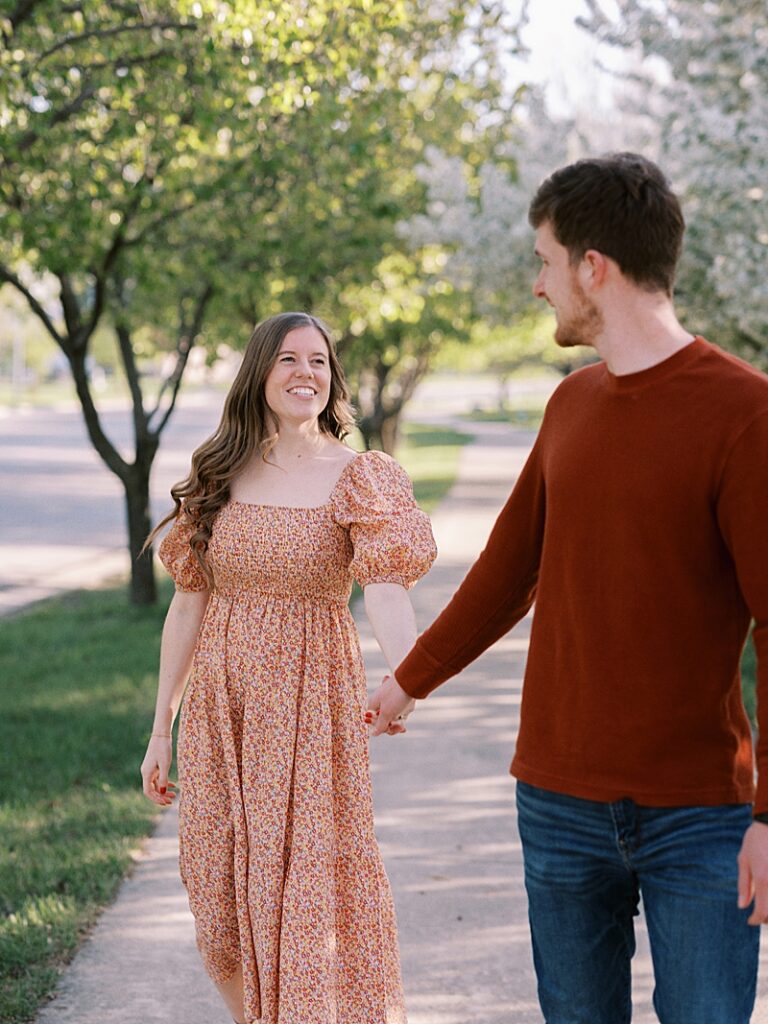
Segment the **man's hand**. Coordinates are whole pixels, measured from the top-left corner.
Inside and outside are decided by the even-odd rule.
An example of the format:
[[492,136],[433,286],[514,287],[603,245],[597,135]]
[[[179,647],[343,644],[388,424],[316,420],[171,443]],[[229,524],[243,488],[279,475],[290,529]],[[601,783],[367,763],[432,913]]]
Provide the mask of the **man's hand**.
[[387,731],[390,735],[406,731],[403,723],[415,706],[415,701],[399,686],[394,678],[386,675],[379,688],[370,695],[368,703],[368,708],[371,715],[372,730],[371,734],[376,737]]
[[754,898],[754,906],[747,924],[756,925],[768,923],[768,825],[755,821],[746,831],[738,859],[739,874],[738,887],[738,906],[743,909],[748,907]]

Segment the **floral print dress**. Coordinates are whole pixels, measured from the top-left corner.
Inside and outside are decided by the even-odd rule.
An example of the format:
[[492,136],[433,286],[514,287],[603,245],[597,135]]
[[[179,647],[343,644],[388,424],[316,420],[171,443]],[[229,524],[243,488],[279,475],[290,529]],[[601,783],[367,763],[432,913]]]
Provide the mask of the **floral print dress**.
[[[207,556],[215,580],[198,638],[182,710],[177,756],[180,785],[180,866],[196,925],[197,940],[207,971],[216,982],[226,982],[243,963],[246,1020],[266,1024],[405,1024],[393,900],[374,834],[365,711],[366,682],[356,629],[347,605],[352,583],[394,582],[409,587],[428,570],[436,554],[428,517],[416,507],[408,477],[394,460],[377,451],[355,455],[345,466],[326,504],[305,509],[228,501],[215,520]],[[160,558],[181,591],[205,590],[208,584],[188,543],[193,528],[182,512],[160,546]]]

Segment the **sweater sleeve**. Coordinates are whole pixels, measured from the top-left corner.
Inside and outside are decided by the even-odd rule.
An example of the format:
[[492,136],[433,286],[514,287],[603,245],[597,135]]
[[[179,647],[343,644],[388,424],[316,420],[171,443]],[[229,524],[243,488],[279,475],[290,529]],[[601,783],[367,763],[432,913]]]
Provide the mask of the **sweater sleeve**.
[[395,672],[398,683],[410,696],[422,698],[474,660],[524,616],[533,603],[537,584],[545,518],[545,494],[540,434],[512,493],[498,517],[484,549],[470,570],[453,598],[430,627],[425,631]]
[[722,475],[718,498],[717,513],[721,531],[733,559],[741,592],[754,622],[753,636],[757,657],[757,691],[758,725],[757,757],[758,777],[755,812],[768,812],[768,411],[748,423],[730,450]]

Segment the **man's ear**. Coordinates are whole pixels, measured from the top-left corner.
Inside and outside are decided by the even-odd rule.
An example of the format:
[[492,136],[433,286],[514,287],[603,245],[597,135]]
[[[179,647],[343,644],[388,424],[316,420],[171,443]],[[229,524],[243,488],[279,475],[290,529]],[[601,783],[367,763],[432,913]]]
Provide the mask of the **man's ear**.
[[596,249],[588,249],[583,256],[579,268],[579,277],[582,287],[587,290],[599,289],[605,282],[610,270],[610,259]]

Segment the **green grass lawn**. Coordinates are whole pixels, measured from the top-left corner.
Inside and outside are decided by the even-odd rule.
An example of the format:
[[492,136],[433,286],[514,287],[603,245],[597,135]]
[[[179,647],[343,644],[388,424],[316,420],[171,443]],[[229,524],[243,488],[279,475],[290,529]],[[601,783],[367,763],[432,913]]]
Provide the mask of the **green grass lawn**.
[[500,422],[507,423],[513,426],[527,429],[536,430],[541,426],[544,412],[543,403],[529,408],[517,407],[506,409],[476,409],[468,413],[462,414],[459,418],[470,422]]
[[[123,590],[76,593],[0,623],[0,790],[4,797],[0,813],[0,1019],[6,1022],[32,1021],[37,1004],[55,985],[59,966],[69,958],[101,906],[110,899],[130,862],[130,852],[151,827],[154,807],[140,795],[138,769],[151,720],[163,608],[137,609],[129,606]],[[164,584],[162,606],[170,599],[171,587]]]
[[[139,770],[153,713],[161,628],[172,587],[165,578],[158,607],[140,610],[128,605],[124,589],[81,592],[44,603],[19,616],[0,621],[0,793],[4,796],[0,809],[0,1020],[7,1024],[31,1021],[40,1002],[52,991],[62,965],[68,961],[102,906],[111,899],[131,862],[131,853],[153,826],[155,808],[141,795]],[[434,428],[407,427],[398,456],[413,478],[417,498],[426,510],[432,508],[453,481],[464,435]]]
[[455,478],[461,447],[471,441],[471,433],[463,434],[447,428],[410,424],[405,427],[397,454],[398,458],[413,480],[416,500],[425,511],[431,512],[447,492]]
[[466,413],[462,414],[459,418],[468,422],[503,422],[518,428],[538,430],[541,424],[548,399],[547,395],[534,392],[532,393],[515,393],[509,400],[508,404],[502,407],[497,404],[491,406],[477,407]]

